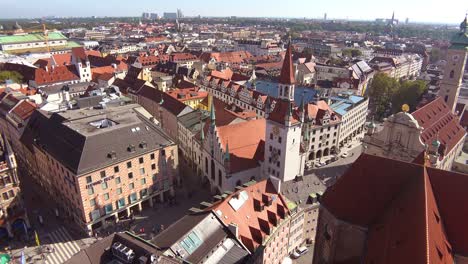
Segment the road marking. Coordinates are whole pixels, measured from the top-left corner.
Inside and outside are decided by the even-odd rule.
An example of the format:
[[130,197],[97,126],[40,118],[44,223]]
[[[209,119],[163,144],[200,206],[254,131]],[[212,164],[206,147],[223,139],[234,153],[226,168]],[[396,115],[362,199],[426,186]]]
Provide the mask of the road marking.
[[52,242],[50,246],[55,250],[51,253],[47,253],[46,260],[46,264],[58,264],[63,263],[69,259],[78,252],[80,251],[80,248],[76,242],[72,238],[64,227],[61,227],[49,233],[49,237],[51,238]]

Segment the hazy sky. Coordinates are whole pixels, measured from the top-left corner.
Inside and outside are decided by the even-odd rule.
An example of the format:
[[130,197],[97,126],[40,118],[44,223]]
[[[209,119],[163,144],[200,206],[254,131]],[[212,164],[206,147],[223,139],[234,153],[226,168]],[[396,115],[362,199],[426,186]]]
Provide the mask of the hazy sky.
[[402,20],[408,18],[412,21],[453,23],[460,23],[468,9],[468,0],[337,0],[215,0],[110,0],[0,0],[1,18],[24,18],[50,16],[139,16],[143,12],[154,12],[160,14],[164,12],[174,12],[178,8],[182,9],[183,13],[188,16],[214,16],[301,17],[314,18],[323,17],[323,13],[327,13],[329,18],[340,18],[372,20],[376,18],[390,17],[394,10],[396,18]]

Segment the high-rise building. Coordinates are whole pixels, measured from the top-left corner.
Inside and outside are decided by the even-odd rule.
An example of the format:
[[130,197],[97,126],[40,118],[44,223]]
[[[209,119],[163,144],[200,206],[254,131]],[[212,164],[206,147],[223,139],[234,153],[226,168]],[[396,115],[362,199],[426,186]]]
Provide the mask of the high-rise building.
[[150,19],[150,13],[145,12],[143,13],[142,14],[142,18],[145,19]]
[[177,9],[177,18],[183,18],[184,16],[181,10],[182,9]]
[[163,14],[163,18],[166,19],[177,19],[177,13],[171,12],[164,12]]
[[460,25],[459,31],[452,37],[450,46],[447,52],[447,64],[444,71],[444,76],[440,83],[439,96],[444,99],[450,109],[454,112],[457,104],[457,101],[461,86],[468,52],[468,18],[466,17]]

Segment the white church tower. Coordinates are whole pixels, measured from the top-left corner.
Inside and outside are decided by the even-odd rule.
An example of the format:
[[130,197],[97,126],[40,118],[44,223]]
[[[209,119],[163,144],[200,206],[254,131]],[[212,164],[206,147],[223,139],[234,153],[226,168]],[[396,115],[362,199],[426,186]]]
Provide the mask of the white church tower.
[[294,102],[295,79],[292,58],[292,47],[289,43],[285,56],[279,81],[277,98],[272,100],[267,107],[266,119],[267,117],[266,126],[264,164],[263,170],[267,177],[273,176],[284,182],[295,179],[298,176],[303,176],[303,162],[300,154],[301,136],[301,129],[302,127],[301,118],[295,110]]

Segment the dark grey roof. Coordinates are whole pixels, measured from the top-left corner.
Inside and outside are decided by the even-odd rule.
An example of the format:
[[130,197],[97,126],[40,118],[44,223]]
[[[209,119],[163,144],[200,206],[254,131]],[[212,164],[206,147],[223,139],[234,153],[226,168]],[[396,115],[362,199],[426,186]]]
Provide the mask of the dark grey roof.
[[195,110],[179,117],[178,122],[187,129],[193,132],[195,132],[200,131],[201,127],[200,120],[202,121],[206,120],[209,116],[209,112],[208,111],[200,110]]
[[134,251],[135,257],[132,263],[140,263],[139,258],[142,257],[147,257],[147,264],[150,264],[150,256],[153,255],[159,258],[158,264],[171,264],[182,263],[182,261],[178,259],[163,256],[156,246],[129,233],[125,232],[121,233],[116,233],[99,240],[87,248],[80,251],[67,261],[64,263],[69,264],[94,264],[109,263],[115,258],[109,249],[114,243],[118,242]]
[[103,96],[97,95],[99,96],[92,96],[80,98],[76,98],[75,100],[77,103],[78,108],[83,108],[99,106],[101,101],[103,100]]
[[219,264],[236,264],[245,263],[248,255],[248,251],[239,246],[240,245],[235,244],[223,257],[218,263]]
[[[103,109],[80,109],[51,114],[37,109],[31,117],[21,138],[22,142],[32,150],[32,143],[46,151],[75,174],[79,175],[112,165],[166,146],[174,144],[170,139],[161,129],[132,109],[140,106],[136,104],[110,107]],[[114,125],[104,128],[98,128],[89,124],[103,119],[114,121]],[[132,152],[128,149],[132,144],[136,149]],[[115,153],[115,158],[110,157],[110,153]]]
[[98,84],[91,82],[79,82],[81,83],[69,84],[65,85],[61,84],[55,85],[46,86],[39,89],[41,90],[47,94],[52,94],[60,92],[60,91],[65,90],[72,94],[74,93],[78,93],[85,92],[89,86],[93,86]]
[[225,238],[227,237],[227,232],[226,234],[225,230],[220,228],[221,229],[218,229],[205,240],[203,242],[196,250],[185,259],[191,263],[197,263],[205,257],[212,250]]
[[204,219],[210,215],[211,211],[201,212],[202,213],[190,214],[186,215],[170,226],[152,240],[152,243],[162,249],[167,249],[169,248],[197,225]]
[[314,193],[325,192],[326,187],[320,180],[317,176],[312,174],[310,175],[304,176],[299,180],[293,180],[285,182],[281,184],[281,193],[288,199],[296,203],[301,207],[305,207],[311,203],[309,199],[309,195]]

